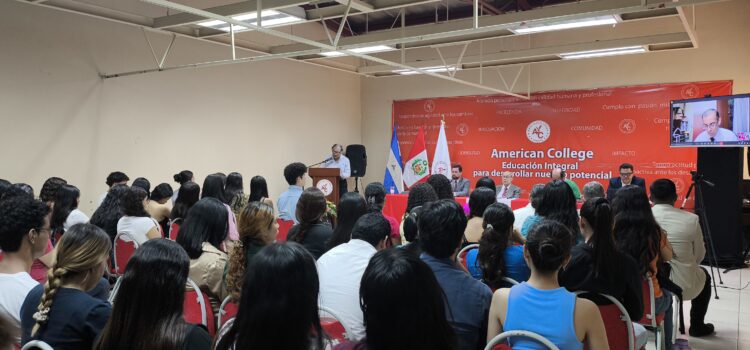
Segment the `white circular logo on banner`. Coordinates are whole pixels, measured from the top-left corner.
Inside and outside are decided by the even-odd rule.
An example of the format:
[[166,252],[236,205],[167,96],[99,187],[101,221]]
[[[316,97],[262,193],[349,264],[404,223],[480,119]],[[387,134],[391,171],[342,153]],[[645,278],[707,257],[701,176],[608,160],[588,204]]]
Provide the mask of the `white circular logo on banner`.
[[325,196],[329,196],[333,191],[333,185],[330,181],[326,179],[322,179],[316,184],[316,188],[317,188],[322,191]]
[[465,123],[461,123],[457,125],[456,129],[456,133],[460,136],[465,136],[468,134],[469,130],[469,126]]
[[424,110],[429,113],[433,112],[435,108],[435,103],[432,99],[428,100],[424,103]]
[[699,97],[700,93],[700,89],[697,85],[693,84],[689,84],[681,89],[681,94],[682,98],[686,99],[690,99],[694,98]]
[[541,120],[536,120],[531,123],[527,126],[526,133],[527,138],[532,142],[537,143],[541,143],[546,141],[549,137],[551,133],[550,126],[545,122]]
[[620,122],[619,127],[620,131],[625,134],[629,134],[633,133],[636,129],[636,124],[634,120],[632,119],[624,119]]
[[451,170],[450,165],[443,161],[438,161],[435,167],[435,174],[439,174],[450,173]]

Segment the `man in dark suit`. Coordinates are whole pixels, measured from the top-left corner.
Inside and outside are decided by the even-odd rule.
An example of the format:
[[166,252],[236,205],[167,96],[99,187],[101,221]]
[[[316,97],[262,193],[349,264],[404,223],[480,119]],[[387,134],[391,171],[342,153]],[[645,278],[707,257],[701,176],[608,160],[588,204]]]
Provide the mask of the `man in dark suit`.
[[634,175],[634,168],[632,164],[628,163],[622,163],[619,168],[620,176],[615,178],[610,179],[609,184],[607,190],[607,199],[613,201],[617,191],[621,188],[625,186],[632,185],[638,186],[646,190],[646,184],[645,179],[638,177]]
[[468,179],[462,177],[462,166],[459,164],[452,165],[451,183],[452,191],[455,197],[465,197],[469,195],[470,183]]

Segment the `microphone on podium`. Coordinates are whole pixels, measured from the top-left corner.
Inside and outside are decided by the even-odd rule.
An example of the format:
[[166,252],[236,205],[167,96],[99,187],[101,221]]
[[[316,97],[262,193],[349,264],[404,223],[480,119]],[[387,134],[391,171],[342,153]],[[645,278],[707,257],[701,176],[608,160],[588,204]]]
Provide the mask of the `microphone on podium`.
[[333,157],[329,157],[324,160],[320,162],[307,166],[308,168],[325,163],[331,160],[333,160]]

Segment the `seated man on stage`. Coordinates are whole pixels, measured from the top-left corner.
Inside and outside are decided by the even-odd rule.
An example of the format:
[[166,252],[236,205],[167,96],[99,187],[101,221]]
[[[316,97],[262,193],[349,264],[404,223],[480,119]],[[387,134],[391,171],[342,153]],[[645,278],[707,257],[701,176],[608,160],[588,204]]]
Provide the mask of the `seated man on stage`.
[[607,199],[611,202],[613,201],[617,191],[621,188],[628,185],[635,185],[640,187],[646,190],[646,184],[645,179],[638,177],[634,175],[634,168],[632,164],[628,163],[622,163],[619,167],[620,176],[613,178],[609,180],[609,184],[607,190]]
[[504,171],[501,175],[502,180],[502,184],[496,188],[497,198],[498,202],[501,199],[515,199],[520,198],[521,194],[521,189],[517,186],[512,184],[513,178],[513,174],[509,171]]
[[702,230],[697,215],[675,208],[674,205],[677,199],[676,186],[670,179],[658,179],[650,187],[650,199],[655,204],[652,209],[653,214],[657,222],[666,233],[668,241],[674,252],[673,258],[669,263],[672,268],[670,279],[682,289],[683,300],[691,300],[690,321],[689,335],[693,337],[699,337],[709,335],[714,332],[714,326],[704,320],[711,297],[711,279],[707,270],[699,265],[706,253]]
[[571,180],[566,178],[566,172],[560,168],[554,168],[551,173],[551,180],[560,180],[565,182],[572,190],[576,200],[581,200],[581,193],[579,188],[576,183]]
[[331,149],[332,151],[332,155],[324,164],[324,168],[338,168],[342,171],[340,172],[339,189],[339,197],[344,196],[342,195],[348,191],[347,179],[350,177],[351,173],[350,161],[346,156],[342,154],[343,150],[343,146],[339,144],[334,144]]
[[731,130],[721,127],[721,118],[719,112],[715,109],[707,109],[702,115],[703,126],[705,130],[696,136],[693,142],[734,142],[738,141],[737,135]]
[[451,171],[451,185],[454,197],[465,197],[469,195],[470,181],[462,176],[462,166],[459,164],[453,164]]

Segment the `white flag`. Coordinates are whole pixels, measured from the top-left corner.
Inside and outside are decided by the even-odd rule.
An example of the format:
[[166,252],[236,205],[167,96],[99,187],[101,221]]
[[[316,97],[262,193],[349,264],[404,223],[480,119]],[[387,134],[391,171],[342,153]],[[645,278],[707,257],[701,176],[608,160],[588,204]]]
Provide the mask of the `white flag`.
[[441,120],[441,126],[432,163],[431,174],[442,174],[451,180],[451,164],[447,140],[445,132],[445,122]]

